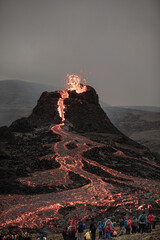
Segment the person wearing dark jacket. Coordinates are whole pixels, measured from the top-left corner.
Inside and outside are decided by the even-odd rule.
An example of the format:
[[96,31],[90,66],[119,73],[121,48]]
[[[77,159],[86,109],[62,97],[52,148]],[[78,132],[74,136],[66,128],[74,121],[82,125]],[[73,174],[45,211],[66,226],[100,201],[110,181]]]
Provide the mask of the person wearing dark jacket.
[[82,239],[82,235],[84,228],[83,222],[81,220],[78,225],[78,240],[81,240]]
[[138,223],[138,221],[136,217],[134,215],[132,222],[132,226],[131,224],[132,228],[132,234],[137,233]]
[[94,217],[93,219],[92,217],[90,225],[91,236],[91,240],[95,240],[96,230],[96,225],[94,221]]
[[139,227],[139,233],[143,233],[144,231],[144,229],[147,223],[147,217],[144,211],[142,214],[143,215],[140,215],[138,219]]
[[68,229],[66,228],[68,227],[64,228],[62,233],[63,237],[64,240],[68,240],[69,238]]

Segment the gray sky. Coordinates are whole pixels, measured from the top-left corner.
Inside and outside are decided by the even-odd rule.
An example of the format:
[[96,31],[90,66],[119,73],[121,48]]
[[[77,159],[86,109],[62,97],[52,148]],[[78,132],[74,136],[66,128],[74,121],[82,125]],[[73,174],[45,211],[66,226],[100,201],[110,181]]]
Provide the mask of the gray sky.
[[88,80],[88,84],[94,87],[103,102],[113,105],[149,105],[160,106],[160,21],[160,0],[0,0],[0,80],[11,79],[15,79],[52,84],[62,89],[65,83],[64,79],[67,73],[80,74],[80,70],[91,72]]

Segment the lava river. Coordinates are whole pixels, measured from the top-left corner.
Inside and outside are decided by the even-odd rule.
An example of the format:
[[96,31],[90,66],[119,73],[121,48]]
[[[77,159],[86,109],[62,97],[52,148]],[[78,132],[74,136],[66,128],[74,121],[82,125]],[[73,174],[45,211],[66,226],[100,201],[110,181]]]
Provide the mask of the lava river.
[[[53,226],[59,224],[60,220],[64,217],[61,212],[61,209],[69,207],[76,209],[67,214],[64,219],[70,219],[74,217],[76,219],[84,219],[87,217],[94,216],[106,211],[111,206],[117,207],[120,206],[126,206],[128,209],[132,207],[138,208],[140,205],[139,199],[149,199],[150,193],[154,195],[155,201],[159,202],[159,183],[155,181],[141,179],[133,177],[129,177],[126,175],[104,166],[103,166],[96,162],[83,157],[83,152],[95,147],[103,147],[104,145],[94,142],[82,136],[73,133],[66,130],[64,123],[59,125],[56,125],[51,128],[54,133],[61,135],[61,141],[52,146],[52,145],[47,146],[53,148],[56,154],[56,161],[60,163],[60,168],[32,174],[29,177],[18,179],[24,184],[35,187],[38,185],[47,185],[51,186],[56,184],[58,186],[62,185],[64,186],[64,191],[35,195],[1,195],[2,210],[0,222],[1,227],[17,226],[23,228],[38,228],[47,225]],[[97,166],[104,171],[112,175],[113,179],[118,183],[126,184],[127,188],[137,188],[137,191],[125,191],[121,192],[115,188],[112,184],[107,183],[108,178],[103,178],[97,175],[84,170],[83,165],[83,160],[93,166]],[[73,172],[90,181],[87,184],[73,189],[65,189],[68,185],[73,183],[68,176],[69,171]],[[73,149],[66,148],[68,143],[74,143],[77,147]],[[96,212],[89,211],[87,206],[97,206]],[[46,156],[51,160],[52,156]],[[77,208],[82,210],[78,213]],[[148,195],[144,196],[147,191]]]

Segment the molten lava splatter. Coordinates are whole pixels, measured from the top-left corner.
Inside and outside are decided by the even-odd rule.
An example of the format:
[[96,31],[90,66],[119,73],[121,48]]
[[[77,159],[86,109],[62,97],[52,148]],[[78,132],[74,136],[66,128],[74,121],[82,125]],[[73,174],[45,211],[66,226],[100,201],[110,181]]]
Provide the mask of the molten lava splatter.
[[[68,75],[68,82],[67,80],[68,90],[73,91],[75,90],[77,93],[82,93],[87,91],[87,89],[86,85],[81,84],[81,77],[77,75],[71,74],[73,75],[69,75],[68,73],[67,77]],[[83,80],[86,84],[86,80],[84,79]]]

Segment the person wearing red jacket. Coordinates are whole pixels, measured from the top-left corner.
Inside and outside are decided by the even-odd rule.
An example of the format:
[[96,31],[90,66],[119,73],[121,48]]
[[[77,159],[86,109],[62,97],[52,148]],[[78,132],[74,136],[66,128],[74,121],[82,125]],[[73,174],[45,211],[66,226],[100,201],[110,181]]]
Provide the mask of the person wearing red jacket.
[[68,227],[68,231],[69,235],[68,233],[69,240],[75,240],[76,238],[75,237],[76,231],[77,233],[76,222],[73,220],[71,220],[70,226]]
[[153,231],[152,230],[152,225],[155,220],[155,218],[153,214],[151,213],[153,212],[149,212],[148,216],[147,217],[147,221],[149,229],[149,232]]
[[114,231],[114,230],[111,226],[111,224],[109,227],[109,223],[105,228],[104,230],[105,234],[104,235],[104,240],[107,236],[108,234],[108,238],[111,239],[111,233],[115,232]]
[[126,232],[126,234],[130,234],[131,230],[132,220],[131,222],[130,216],[127,221]]

